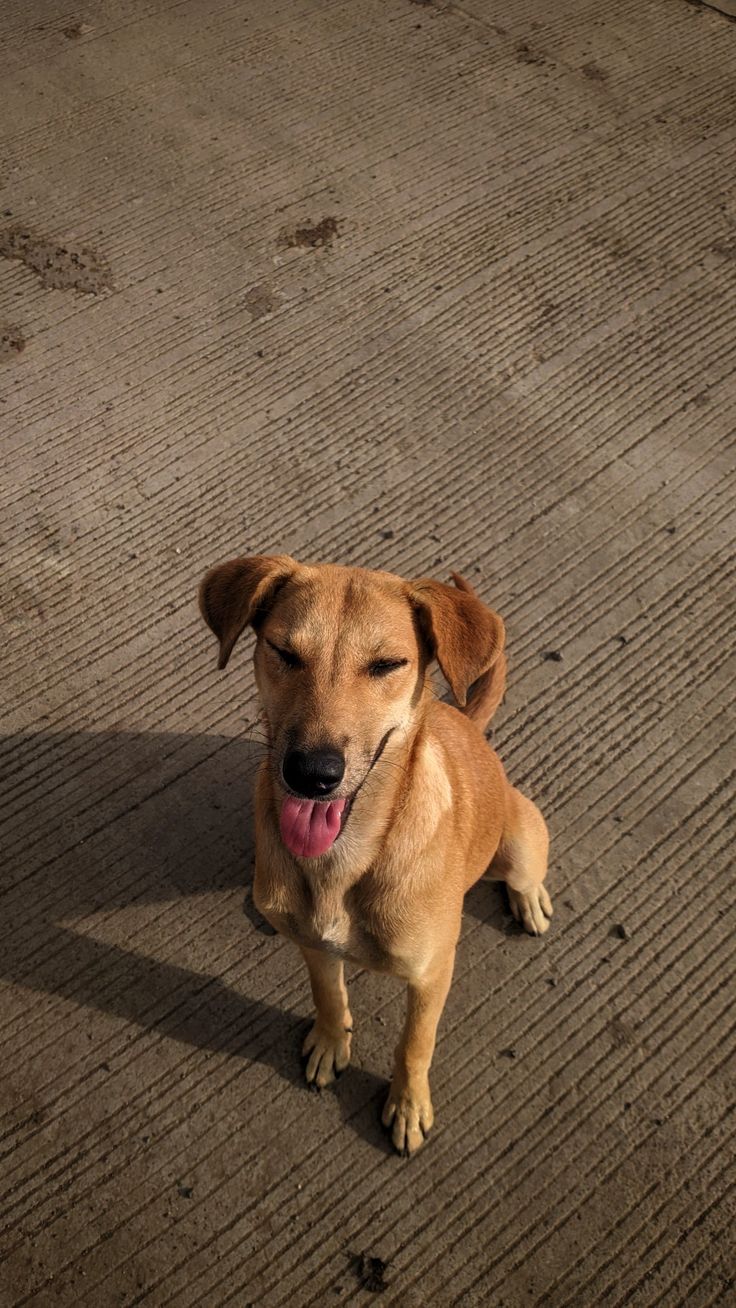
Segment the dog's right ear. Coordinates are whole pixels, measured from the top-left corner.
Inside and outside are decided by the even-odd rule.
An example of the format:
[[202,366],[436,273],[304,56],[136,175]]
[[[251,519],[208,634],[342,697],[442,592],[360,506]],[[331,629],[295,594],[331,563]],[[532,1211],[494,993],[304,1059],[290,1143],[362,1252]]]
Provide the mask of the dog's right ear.
[[203,618],[220,642],[218,669],[225,668],[237,640],[246,626],[255,622],[264,615],[281,587],[299,566],[288,556],[252,556],[232,559],[214,567],[205,576],[199,588],[199,605]]

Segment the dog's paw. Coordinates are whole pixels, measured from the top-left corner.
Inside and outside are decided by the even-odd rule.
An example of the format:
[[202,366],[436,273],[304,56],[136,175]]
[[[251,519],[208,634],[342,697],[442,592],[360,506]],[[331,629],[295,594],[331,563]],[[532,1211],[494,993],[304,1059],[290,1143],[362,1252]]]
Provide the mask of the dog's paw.
[[508,894],[511,911],[515,919],[522,924],[527,932],[533,935],[540,935],[547,931],[549,924],[549,919],[553,913],[553,907],[548,893],[544,885],[540,884],[525,892],[517,891],[508,886]]
[[433,1125],[434,1117],[428,1082],[425,1077],[424,1082],[405,1082],[394,1077],[382,1116],[383,1125],[391,1130],[392,1143],[399,1153],[410,1156],[421,1147]]
[[304,1042],[301,1055],[307,1059],[305,1074],[307,1082],[319,1089],[326,1087],[348,1066],[350,1059],[352,1029],[346,1026],[343,1030],[336,1032],[329,1030],[317,1019]]

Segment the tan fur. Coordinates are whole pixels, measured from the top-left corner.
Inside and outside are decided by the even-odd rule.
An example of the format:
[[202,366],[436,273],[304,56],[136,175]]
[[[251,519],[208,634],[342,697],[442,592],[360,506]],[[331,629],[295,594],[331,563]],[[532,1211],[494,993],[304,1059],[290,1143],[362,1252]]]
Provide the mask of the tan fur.
[[[352,1024],[343,972],[343,960],[402,977],[408,984],[407,1015],[383,1117],[398,1150],[410,1153],[420,1146],[433,1122],[428,1076],[438,1024],[451,981],[465,892],[486,872],[506,882],[513,914],[532,935],[546,931],[552,907],[543,883],[547,867],[547,831],[539,810],[508,783],[501,763],[481,733],[502,697],[505,683],[504,626],[464,579],[454,574],[455,588],[431,580],[408,582],[392,574],[326,565],[306,567],[285,556],[233,560],[209,571],[200,588],[201,613],[220,641],[219,667],[224,667],[241,632],[250,623],[257,632],[255,668],[269,739],[269,753],[257,782],[255,903],[272,925],[300,947],[309,971],[317,1018],[304,1046],[307,1079],[322,1088],[349,1062]],[[284,796],[279,769],[287,743],[297,739],[301,748],[319,748],[327,741],[344,751],[347,771],[336,795],[354,797],[345,826],[332,848],[319,858],[296,858],[286,849],[279,834],[279,812]],[[436,657],[463,712],[434,698],[427,674]],[[405,657],[407,664],[378,679],[367,674],[371,660]],[[285,667],[271,645],[289,648],[301,661],[300,667]],[[379,744],[389,732],[383,753],[374,761]]]

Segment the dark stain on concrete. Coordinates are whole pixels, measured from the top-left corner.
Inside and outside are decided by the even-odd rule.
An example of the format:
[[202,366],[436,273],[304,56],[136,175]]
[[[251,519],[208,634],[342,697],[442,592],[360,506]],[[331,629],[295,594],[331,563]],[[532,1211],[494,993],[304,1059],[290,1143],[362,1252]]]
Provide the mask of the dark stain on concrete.
[[63,290],[72,289],[85,294],[97,294],[113,286],[110,266],[104,258],[87,247],[73,247],[38,233],[18,222],[0,231],[0,256],[21,262],[38,276],[44,287]]
[[0,361],[7,361],[20,355],[26,347],[26,338],[18,327],[10,324],[0,323]]
[[532,65],[543,65],[546,61],[544,56],[540,53],[532,49],[529,44],[523,41],[518,41],[515,46],[515,51],[517,62]]
[[387,1262],[376,1256],[362,1252],[349,1255],[351,1268],[360,1287],[372,1293],[381,1293],[389,1287],[385,1277]]
[[244,297],[244,304],[253,319],[259,319],[276,310],[280,306],[281,300],[266,284],[256,284],[249,288]]
[[594,62],[589,62],[582,66],[581,71],[584,76],[590,80],[604,82],[608,80],[609,75],[607,71]]
[[335,238],[339,236],[339,219],[334,216],[326,216],[316,223],[308,220],[301,224],[284,228],[281,233],[281,243],[290,248],[322,248],[331,246]]
[[73,23],[63,28],[62,33],[64,37],[70,40],[79,40],[93,30],[90,24],[80,20]]

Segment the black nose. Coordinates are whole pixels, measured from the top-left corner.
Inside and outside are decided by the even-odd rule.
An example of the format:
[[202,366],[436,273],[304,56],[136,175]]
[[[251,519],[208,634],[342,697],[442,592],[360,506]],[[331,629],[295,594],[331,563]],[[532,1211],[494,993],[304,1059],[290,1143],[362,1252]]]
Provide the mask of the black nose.
[[287,752],[282,765],[283,778],[289,788],[298,794],[311,799],[327,796],[339,785],[343,778],[345,770],[345,759],[341,753],[333,749],[321,749],[310,751],[294,749]]

